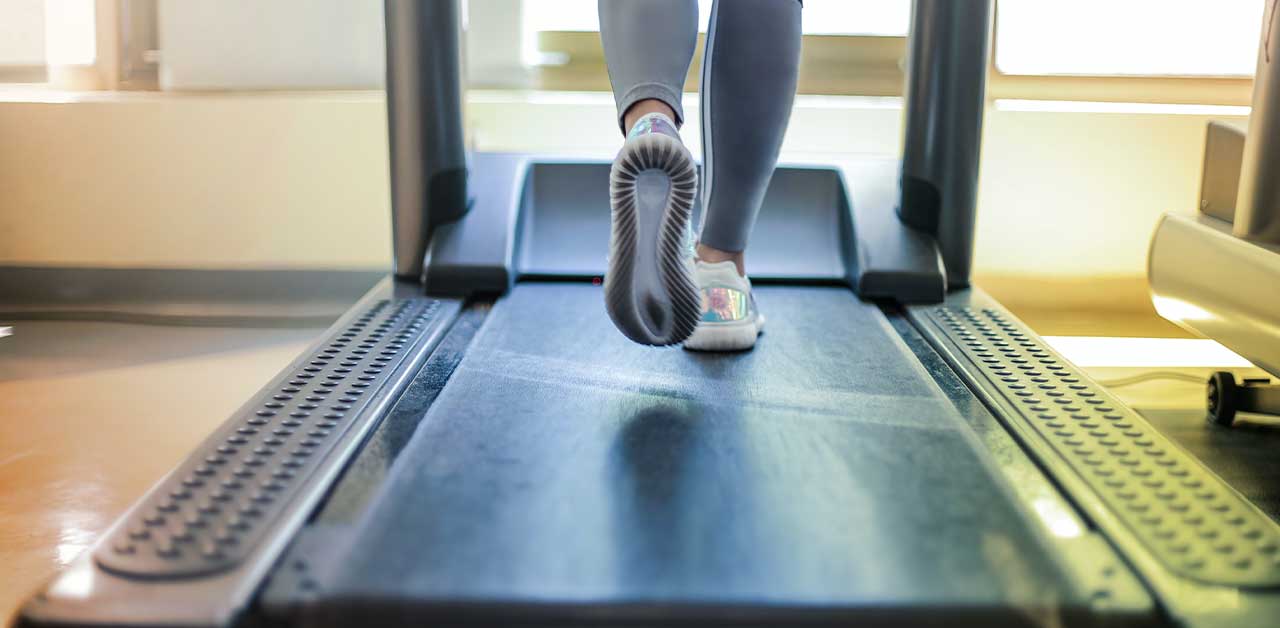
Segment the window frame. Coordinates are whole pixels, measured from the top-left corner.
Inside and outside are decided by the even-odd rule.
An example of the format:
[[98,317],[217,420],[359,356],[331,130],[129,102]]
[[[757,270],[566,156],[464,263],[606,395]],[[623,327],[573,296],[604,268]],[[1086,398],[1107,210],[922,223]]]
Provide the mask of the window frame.
[[7,64],[0,64],[0,84],[40,84],[48,81],[47,65]]
[[48,62],[37,65],[0,65],[0,85],[12,84],[81,91],[116,90],[153,90],[158,88],[158,66],[156,62],[157,37],[155,27],[159,0],[95,0],[92,7],[95,33],[95,56],[92,63],[84,65],[60,65]]
[[[519,15],[523,0],[485,0],[468,2],[472,33],[482,33],[508,43],[499,52],[470,68],[469,86],[478,88],[565,91],[611,91],[598,31],[539,31],[534,42],[518,41],[529,34],[519,32],[508,16]],[[1219,105],[1250,105],[1252,100],[1252,77],[1234,76],[1005,74],[996,66],[1000,3],[996,0],[992,28],[992,49],[988,64],[986,97],[990,99]],[[0,66],[0,83],[46,83],[55,89],[91,85],[99,89],[158,90],[156,18],[159,0],[95,0],[99,16],[99,55],[89,73],[97,76],[96,80],[64,81],[49,66]],[[885,97],[902,97],[907,37],[876,35],[804,35],[798,92],[804,94]],[[685,87],[686,91],[697,90],[705,34],[701,34]],[[524,57],[532,49],[537,62],[530,67]]]
[[[999,1],[992,23],[992,49],[988,64],[987,99],[1036,100],[1212,105],[1251,105],[1253,77],[1188,75],[1091,75],[1011,74],[1002,72],[996,65]],[[859,35],[804,35],[798,94],[902,97],[905,80],[906,36]],[[606,91],[610,90],[598,31],[539,31],[537,35],[537,51],[562,63],[533,66],[523,87],[560,91]],[[699,35],[698,48],[685,84],[685,91],[697,91],[704,33]]]

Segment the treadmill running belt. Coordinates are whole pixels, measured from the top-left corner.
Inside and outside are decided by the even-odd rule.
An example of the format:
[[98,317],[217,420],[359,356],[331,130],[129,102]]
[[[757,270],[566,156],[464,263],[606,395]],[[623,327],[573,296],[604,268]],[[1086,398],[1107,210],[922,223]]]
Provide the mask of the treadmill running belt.
[[770,323],[753,352],[717,355],[635,346],[614,330],[604,312],[601,289],[583,284],[527,283],[496,304],[481,331],[400,457],[308,618],[332,626],[359,620],[410,623],[432,616],[567,620],[872,618],[912,623],[953,608],[948,620],[1035,622],[1080,602],[950,404],[875,305],[860,302],[844,288],[759,287],[756,296]]

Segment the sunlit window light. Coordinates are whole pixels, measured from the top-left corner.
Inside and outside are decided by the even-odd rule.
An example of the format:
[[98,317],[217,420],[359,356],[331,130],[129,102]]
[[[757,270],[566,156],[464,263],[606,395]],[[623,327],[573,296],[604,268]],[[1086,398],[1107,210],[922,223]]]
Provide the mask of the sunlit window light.
[[996,63],[999,70],[1007,74],[1248,76],[1254,73],[1265,0],[1073,0],[1069,2],[1051,2],[1043,0],[999,0],[997,19]]
[[1252,365],[1246,360],[1215,341],[1204,339],[1062,336],[1045,336],[1044,340],[1056,351],[1078,366],[1086,368],[1097,367],[1202,367],[1247,368]]
[[45,59],[44,27],[45,9],[41,0],[0,0],[0,66],[35,66],[43,64]]
[[1071,101],[1010,99],[996,99],[994,105],[996,110],[1010,112],[1096,113],[1182,115],[1215,116],[1248,116],[1252,108],[1248,106],[1192,104]]
[[45,42],[46,60],[49,65],[78,66],[92,65],[96,59],[96,17],[94,0],[45,0]]
[[[911,0],[805,0],[802,15],[803,31],[808,34],[902,36],[908,31]],[[524,0],[523,8],[526,34],[540,31],[599,31],[597,0]],[[708,21],[712,4],[711,0],[699,0],[699,29],[705,31]]]

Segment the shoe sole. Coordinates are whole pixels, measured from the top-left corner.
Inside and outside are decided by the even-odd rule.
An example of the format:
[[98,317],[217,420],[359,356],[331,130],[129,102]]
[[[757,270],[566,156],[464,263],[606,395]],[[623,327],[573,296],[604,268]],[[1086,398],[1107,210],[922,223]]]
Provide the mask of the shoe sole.
[[683,344],[685,349],[696,351],[720,352],[729,351],[745,351],[753,348],[758,336],[763,332],[764,322],[764,315],[757,315],[757,319],[749,323],[713,323],[700,325]]
[[679,141],[666,135],[652,134],[628,142],[613,164],[610,177],[612,227],[608,270],[604,280],[606,308],[616,327],[628,338],[637,343],[658,346],[678,345],[693,333],[701,314],[701,301],[687,264],[683,241],[690,219],[697,186],[696,170],[689,152]]

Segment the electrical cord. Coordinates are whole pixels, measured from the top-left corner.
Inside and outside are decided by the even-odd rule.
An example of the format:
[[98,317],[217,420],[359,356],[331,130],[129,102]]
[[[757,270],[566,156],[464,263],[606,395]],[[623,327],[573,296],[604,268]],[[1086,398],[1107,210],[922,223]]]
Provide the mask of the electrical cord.
[[1128,386],[1149,381],[1164,380],[1178,380],[1190,383],[1194,383],[1204,386],[1207,382],[1207,377],[1198,376],[1172,371],[1156,371],[1122,378],[1106,379],[1100,379],[1094,380],[1099,384],[1112,388]]

